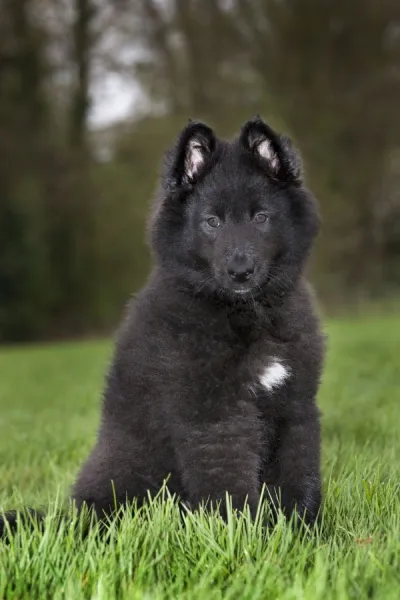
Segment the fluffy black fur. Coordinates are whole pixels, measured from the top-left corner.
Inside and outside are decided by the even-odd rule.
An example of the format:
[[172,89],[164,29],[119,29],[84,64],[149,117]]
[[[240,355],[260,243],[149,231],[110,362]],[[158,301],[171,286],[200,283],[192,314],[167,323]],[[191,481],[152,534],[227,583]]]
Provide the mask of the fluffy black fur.
[[[114,510],[114,494],[120,504],[132,498],[144,499],[149,491],[155,494],[169,475],[168,488],[192,508],[207,500],[223,502],[228,491],[236,508],[241,509],[246,499],[254,514],[264,482],[273,496],[279,495],[283,509],[289,516],[295,508],[311,523],[315,518],[321,504],[319,412],[315,402],[323,361],[323,342],[309,289],[302,275],[319,222],[315,200],[303,184],[300,160],[289,139],[276,133],[258,117],[246,123],[237,138],[228,142],[218,139],[207,125],[190,121],[167,156],[149,228],[156,263],[148,283],[130,306],[120,329],[104,395],[101,424],[96,445],[77,478],[72,494],[78,506],[91,505],[99,516]],[[269,365],[284,365],[285,377],[271,387],[262,384],[260,378]]]

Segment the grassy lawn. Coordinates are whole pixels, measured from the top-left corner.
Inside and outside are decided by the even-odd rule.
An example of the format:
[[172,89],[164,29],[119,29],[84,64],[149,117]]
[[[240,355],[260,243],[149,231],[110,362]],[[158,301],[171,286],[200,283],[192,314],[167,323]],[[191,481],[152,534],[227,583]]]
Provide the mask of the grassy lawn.
[[99,417],[99,401],[104,371],[110,356],[111,344],[103,342],[87,342],[24,348],[3,348],[0,352],[0,508],[5,509],[25,505],[36,506],[51,505],[44,534],[19,532],[8,547],[0,543],[0,598],[89,598],[104,599],[121,598],[154,600],[183,598],[188,600],[247,599],[323,600],[355,598],[399,599],[400,590],[400,317],[386,316],[328,322],[329,354],[319,401],[323,414],[324,521],[320,529],[299,536],[283,520],[267,535],[245,517],[232,519],[226,526],[216,517],[188,515],[182,525],[176,506],[170,501],[154,503],[131,518],[125,517],[120,533],[111,529],[109,543],[99,540],[96,530],[82,543],[68,521],[56,533],[54,512],[65,498],[78,468],[93,443]]

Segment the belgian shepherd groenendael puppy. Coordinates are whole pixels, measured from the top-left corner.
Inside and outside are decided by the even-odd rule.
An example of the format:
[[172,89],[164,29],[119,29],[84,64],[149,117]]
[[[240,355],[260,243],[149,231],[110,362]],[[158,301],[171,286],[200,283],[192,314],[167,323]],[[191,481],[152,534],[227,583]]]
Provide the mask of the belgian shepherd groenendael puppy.
[[91,505],[99,516],[115,509],[115,502],[146,498],[148,491],[156,493],[168,476],[168,488],[193,509],[204,501],[223,502],[229,491],[234,508],[242,509],[246,499],[253,514],[256,509],[264,483],[273,497],[279,496],[283,511],[290,515],[294,508],[311,523],[315,518],[321,503],[319,413],[315,402],[323,360],[322,337],[303,272],[309,251],[318,229],[318,216],[314,198],[303,184],[300,160],[289,139],[279,135],[258,117],[247,122],[233,142],[221,141],[207,125],[190,121],[166,156],[161,184],[150,223],[150,239],[156,262],[148,283],[129,308],[118,335],[115,353],[108,375],[97,443],[75,482],[73,496],[78,506]]

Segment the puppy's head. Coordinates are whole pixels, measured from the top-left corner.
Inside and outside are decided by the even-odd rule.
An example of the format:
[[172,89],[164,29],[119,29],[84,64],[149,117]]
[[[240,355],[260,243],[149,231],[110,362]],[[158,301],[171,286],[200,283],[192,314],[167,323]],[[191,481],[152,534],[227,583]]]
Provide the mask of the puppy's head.
[[166,155],[159,196],[151,224],[151,242],[159,263],[191,285],[194,292],[222,296],[228,301],[243,300],[274,294],[283,295],[292,288],[299,276],[318,228],[318,218],[315,200],[303,184],[300,158],[289,139],[274,132],[259,116],[244,124],[238,136],[229,142],[218,139],[212,129],[203,123],[190,122],[181,133],[173,148]]

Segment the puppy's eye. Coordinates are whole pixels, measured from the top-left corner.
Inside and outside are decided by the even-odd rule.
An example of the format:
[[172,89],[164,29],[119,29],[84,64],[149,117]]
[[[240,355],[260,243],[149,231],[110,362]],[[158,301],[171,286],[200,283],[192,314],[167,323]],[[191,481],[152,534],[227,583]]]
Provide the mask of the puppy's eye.
[[255,223],[260,224],[264,223],[268,220],[268,216],[264,213],[257,213],[254,217],[254,219]]
[[213,216],[213,217],[208,218],[207,221],[208,226],[212,228],[215,228],[219,227],[221,223],[218,217]]

